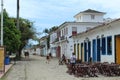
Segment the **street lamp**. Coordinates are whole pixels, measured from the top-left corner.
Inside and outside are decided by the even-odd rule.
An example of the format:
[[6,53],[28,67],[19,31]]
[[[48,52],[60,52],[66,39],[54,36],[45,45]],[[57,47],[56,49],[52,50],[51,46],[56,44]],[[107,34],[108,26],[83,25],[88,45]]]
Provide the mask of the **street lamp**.
[[1,0],[1,46],[3,46],[3,0]]

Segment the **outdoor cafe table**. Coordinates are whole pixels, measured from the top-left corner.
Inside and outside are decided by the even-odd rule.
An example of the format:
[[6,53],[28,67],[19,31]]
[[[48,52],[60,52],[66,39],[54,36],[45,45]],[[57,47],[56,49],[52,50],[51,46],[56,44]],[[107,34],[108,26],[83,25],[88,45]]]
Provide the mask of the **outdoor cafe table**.
[[81,64],[77,64],[75,65],[76,69],[75,67],[76,73],[75,75],[78,76],[82,76],[80,77],[87,76],[88,75],[89,77],[89,72],[88,68],[89,70],[89,65]]
[[108,76],[116,76],[120,75],[120,69],[118,64],[114,64],[104,63],[100,66],[102,67],[103,75]]

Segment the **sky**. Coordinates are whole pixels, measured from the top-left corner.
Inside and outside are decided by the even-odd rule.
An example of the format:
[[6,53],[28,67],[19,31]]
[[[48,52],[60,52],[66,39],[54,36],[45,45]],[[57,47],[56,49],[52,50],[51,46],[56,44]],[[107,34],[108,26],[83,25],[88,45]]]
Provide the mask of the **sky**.
[[[75,20],[73,16],[82,11],[89,9],[98,10],[96,11],[106,12],[106,16],[105,14],[104,18],[120,18],[120,0],[20,0],[20,17],[27,19],[28,19],[33,22],[34,22],[34,28],[35,28],[37,32],[44,32],[42,31],[46,28],[48,28],[48,29],[54,26],[58,26],[62,24],[63,22],[68,21],[73,21]],[[17,0],[3,0],[4,4],[4,7],[7,11],[10,17],[16,17],[16,6]],[[1,4],[1,0],[0,0],[0,4]],[[1,10],[1,5],[0,8]]]

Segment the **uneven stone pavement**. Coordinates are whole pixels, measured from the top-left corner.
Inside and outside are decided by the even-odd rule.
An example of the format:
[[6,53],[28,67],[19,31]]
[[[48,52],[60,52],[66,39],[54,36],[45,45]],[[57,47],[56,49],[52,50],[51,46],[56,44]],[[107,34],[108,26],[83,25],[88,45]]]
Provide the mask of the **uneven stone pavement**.
[[18,61],[12,68],[8,73],[6,76],[5,80],[120,80],[120,77],[106,77],[90,78],[80,78],[82,77],[77,78],[72,75],[68,75],[70,74],[66,73],[67,69],[65,65],[58,65],[58,60],[54,58],[53,58],[48,65],[46,62],[46,61],[45,57],[35,56],[31,55],[30,58],[30,60],[28,61]]
[[17,61],[15,65],[13,65],[13,66],[10,70],[5,76],[5,80],[25,80],[25,74],[24,76],[25,72],[25,66],[26,62],[24,61],[18,61],[18,63]]

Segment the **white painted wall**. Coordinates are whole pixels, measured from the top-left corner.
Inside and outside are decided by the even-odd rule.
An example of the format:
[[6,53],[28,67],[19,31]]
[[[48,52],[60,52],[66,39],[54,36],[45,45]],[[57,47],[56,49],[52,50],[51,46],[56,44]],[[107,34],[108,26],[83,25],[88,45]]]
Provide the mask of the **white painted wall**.
[[55,56],[56,58],[56,45],[54,44],[54,40],[55,41],[57,37],[57,33],[55,32],[54,32],[50,34],[50,52],[54,58]]
[[54,32],[50,34],[50,43],[53,43],[57,37],[57,36],[56,32]]
[[[84,34],[80,35],[76,37],[74,37],[75,42],[76,44],[79,43],[85,42],[84,41],[87,36],[91,42],[92,42],[93,39],[98,39],[95,37],[99,36],[100,39],[102,34],[103,35],[105,36],[103,37],[112,36],[112,55],[101,55],[101,62],[107,62],[105,61],[110,62],[114,62],[115,60],[115,52],[114,39],[115,41],[114,36],[120,34],[120,21],[117,21],[113,23],[105,26],[104,27],[100,27],[91,31],[88,32]],[[92,50],[91,48],[91,52],[92,54]],[[79,42],[76,41],[80,40],[79,41]],[[92,43],[91,44],[92,47]],[[107,51],[106,52],[107,54]]]
[[[103,22],[103,15],[105,14],[101,13],[82,13],[84,14],[81,13],[75,16],[76,20],[76,22],[67,23],[63,23],[59,28],[61,32],[61,36],[65,35],[63,36],[67,37],[68,42],[64,41],[66,42],[61,41],[63,42],[60,41],[58,45],[56,42],[56,47],[60,45],[61,47],[61,54],[65,53],[68,58],[70,58],[70,56],[72,53],[73,51],[74,53],[74,45],[73,47],[74,43],[74,42],[72,38],[68,38],[71,36],[72,36],[72,27],[77,27],[77,33],[80,33],[87,30],[87,28],[91,27],[92,28],[96,26],[102,24],[100,23],[96,23],[99,22]],[[68,34],[62,34],[65,32],[62,33],[62,29],[64,32],[64,29],[65,29],[68,28]],[[91,14],[94,15],[95,15],[95,19],[93,20],[91,20]],[[50,41],[51,39],[50,43],[52,40],[52,34],[51,37]],[[66,47],[64,46],[67,46],[67,50],[65,50]]]
[[[82,23],[68,23],[68,25],[61,28],[60,31],[61,29],[61,34],[62,34],[62,30],[64,30],[64,28],[68,28],[68,34],[64,35],[66,38],[67,37],[68,42],[64,41],[65,42],[61,41],[63,42],[60,41],[61,50],[61,54],[65,54],[67,58],[71,58],[70,57],[74,51],[74,45],[73,47],[74,43],[74,42],[72,38],[68,38],[71,36],[72,36],[72,27],[77,27],[77,33],[79,33],[85,31],[86,31],[87,27],[91,27],[91,28],[101,24],[102,23],[84,23],[80,22]],[[62,35],[60,35],[62,36],[64,36]],[[66,47],[67,45],[67,49]],[[58,45],[57,44],[57,46],[58,46]]]
[[36,48],[36,54],[39,55],[40,55],[40,48]]
[[[103,22],[103,15],[99,14],[84,14],[82,20],[82,22]],[[95,15],[95,18],[93,19],[91,19],[91,15]]]
[[48,54],[47,51],[48,50],[47,47],[47,40],[45,39],[40,41],[40,45],[44,45],[46,46],[40,49],[40,54],[46,56]]
[[[82,13],[78,14],[75,18],[75,21],[78,22],[103,22],[103,15],[105,14],[99,13]],[[95,15],[95,18],[93,19],[91,19],[91,15]]]

